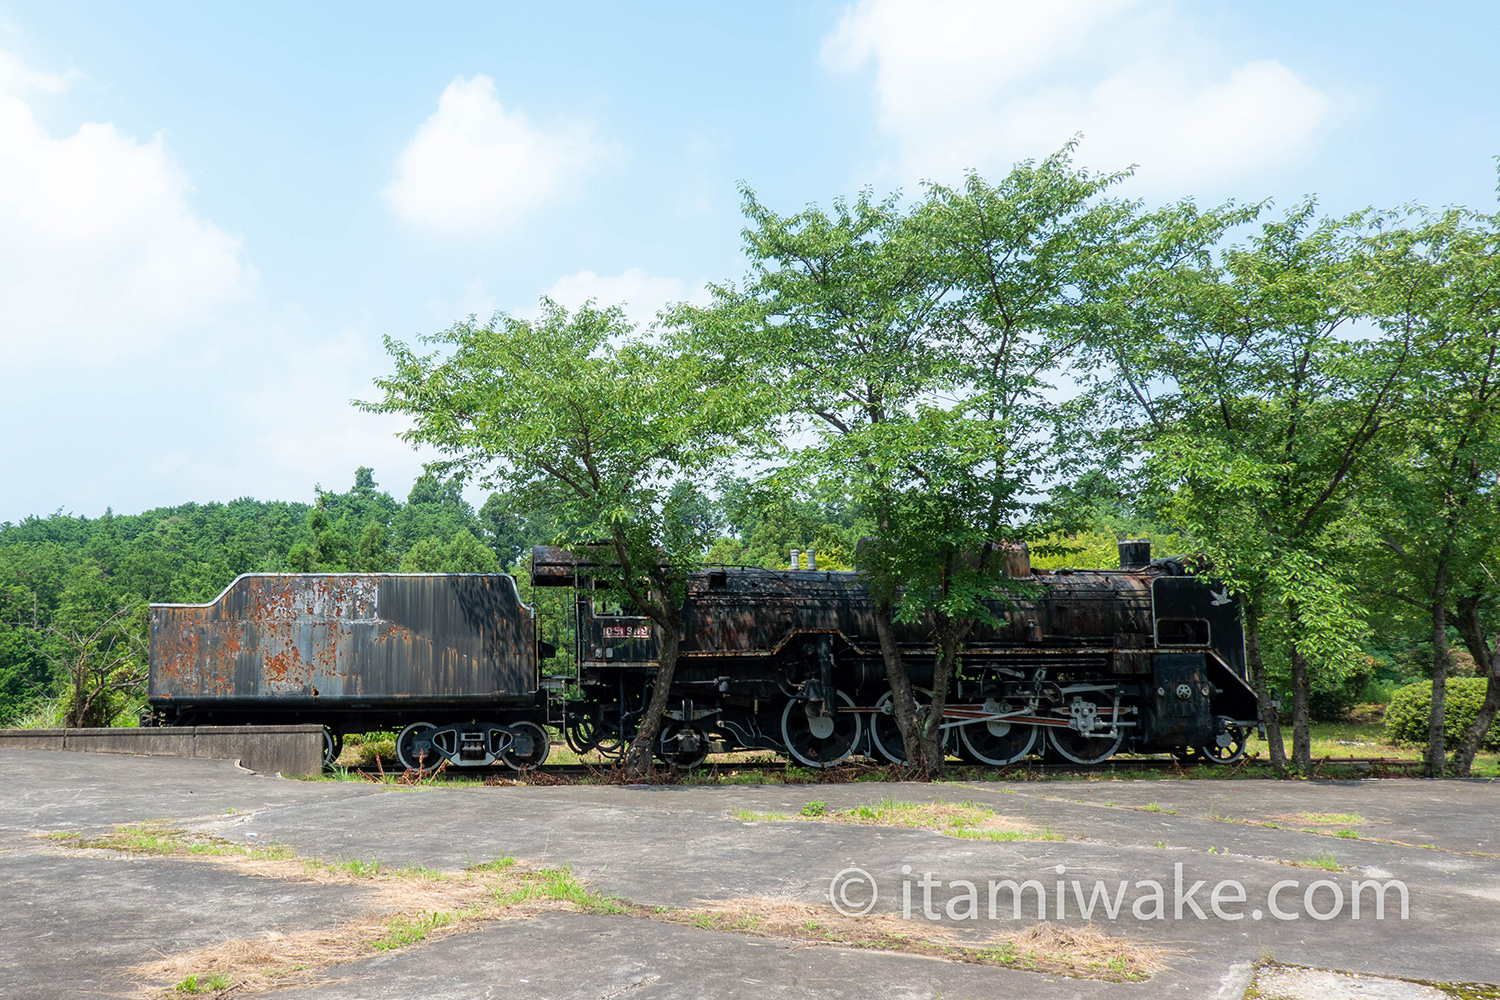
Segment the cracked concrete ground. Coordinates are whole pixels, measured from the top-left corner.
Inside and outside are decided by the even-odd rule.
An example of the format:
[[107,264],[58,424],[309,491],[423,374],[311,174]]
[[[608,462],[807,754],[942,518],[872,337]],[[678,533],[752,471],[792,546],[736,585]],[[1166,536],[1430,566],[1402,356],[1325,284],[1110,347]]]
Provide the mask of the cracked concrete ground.
[[[299,782],[252,774],[220,761],[0,750],[0,892],[8,919],[0,927],[0,997],[118,996],[131,987],[121,972],[132,964],[230,939],[332,926],[360,906],[359,887],[289,883],[173,858],[71,852],[44,834],[57,831],[104,832],[126,823],[160,820],[246,844],[287,844],[304,857],[454,869],[508,855],[532,866],[567,866],[597,890],[647,905],[688,906],[743,897],[767,897],[827,906],[830,880],[848,868],[866,871],[880,892],[873,911],[943,924],[965,935],[1017,930],[1036,921],[1037,892],[1044,890],[1047,919],[1075,925],[1097,883],[1111,896],[1127,884],[1114,918],[1096,901],[1093,922],[1109,934],[1165,949],[1167,968],[1145,983],[1107,983],[563,911],[499,923],[338,966],[325,982],[275,992],[299,1000],[368,997],[939,997],[1237,998],[1250,987],[1255,963],[1274,958],[1254,987],[1265,996],[1422,996],[1411,980],[1495,983],[1500,977],[1500,789],[1491,782],[1080,781],[683,787],[392,787],[353,783]],[[788,819],[741,820],[735,810],[796,817],[814,799],[833,811],[884,799],[912,802],[973,801],[1062,840],[964,841],[930,831]],[[1391,890],[1384,919],[1374,919],[1374,889],[1365,889],[1360,918],[1350,912],[1357,882],[1404,884],[1408,916]],[[1019,921],[1004,889],[993,921],[983,907],[988,884],[1032,880]],[[1286,969],[1283,965],[1354,973],[1358,978]],[[968,882],[978,887],[976,913],[966,906]],[[1065,911],[1055,912],[1060,882]]]

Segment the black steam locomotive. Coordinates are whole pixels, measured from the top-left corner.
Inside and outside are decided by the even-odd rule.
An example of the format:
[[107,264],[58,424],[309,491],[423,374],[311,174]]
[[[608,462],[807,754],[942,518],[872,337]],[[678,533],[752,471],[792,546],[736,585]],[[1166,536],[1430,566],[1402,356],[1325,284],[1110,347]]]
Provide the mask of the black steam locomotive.
[[[150,700],[159,721],[172,724],[314,721],[327,726],[330,759],[344,730],[399,728],[398,755],[405,766],[534,766],[547,757],[546,724],[560,727],[573,750],[619,753],[638,729],[656,676],[658,641],[649,619],[622,614],[585,559],[542,546],[532,552],[532,583],[576,590],[576,674],[569,699],[561,691],[565,678],[540,678],[537,663],[556,652],[535,638],[535,620],[510,577],[495,575],[249,575],[240,577],[211,605],[153,605]],[[1121,570],[1033,570],[1023,549],[1013,553],[1009,572],[1034,596],[994,604],[992,621],[969,634],[942,719],[949,751],[970,762],[1000,766],[1043,752],[1081,764],[1099,763],[1118,751],[1192,753],[1223,763],[1239,759],[1258,716],[1256,695],[1246,683],[1243,642],[1235,604],[1225,588],[1186,572],[1180,559],[1150,559],[1149,543],[1124,542]],[[903,754],[874,625],[873,603],[855,574],[800,567],[788,570],[710,567],[690,576],[684,608],[684,634],[657,750],[662,759],[692,767],[714,752],[766,748],[810,767],[827,767],[861,754],[899,763]],[[898,641],[915,686],[928,690],[933,677],[933,643],[920,626],[898,626]]]

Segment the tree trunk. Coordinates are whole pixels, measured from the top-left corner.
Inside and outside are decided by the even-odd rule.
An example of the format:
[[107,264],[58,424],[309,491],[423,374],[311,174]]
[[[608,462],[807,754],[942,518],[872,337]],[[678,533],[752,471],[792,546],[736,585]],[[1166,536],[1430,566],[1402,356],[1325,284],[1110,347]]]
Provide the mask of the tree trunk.
[[1477,596],[1460,601],[1457,615],[1459,631],[1476,663],[1483,666],[1487,678],[1485,699],[1477,715],[1454,754],[1453,764],[1455,776],[1466,777],[1470,775],[1473,762],[1500,709],[1500,642],[1490,643],[1480,623]]
[[638,731],[627,751],[625,759],[625,779],[632,781],[646,780],[651,774],[655,744],[661,729],[661,720],[668,703],[681,641],[681,621],[670,618],[667,622],[656,621],[660,640],[658,668],[653,683],[651,696]]
[[1429,778],[1440,778],[1444,776],[1445,756],[1444,733],[1446,698],[1446,681],[1449,670],[1449,653],[1447,643],[1445,567],[1439,564],[1432,591],[1431,624],[1434,659],[1433,664],[1432,689],[1424,775]]
[[1446,682],[1448,670],[1448,656],[1446,640],[1446,621],[1440,604],[1433,614],[1433,637],[1434,653],[1431,704],[1423,775],[1430,778],[1444,778],[1445,762],[1444,730],[1446,703]]
[[941,777],[946,768],[945,732],[942,727],[946,706],[946,696],[951,684],[954,664],[962,644],[973,624],[973,619],[954,620],[939,615],[937,632],[938,646],[932,688],[932,701],[921,721],[920,730],[922,754],[930,769],[926,776]]
[[1288,603],[1291,635],[1289,645],[1292,664],[1293,710],[1293,764],[1304,776],[1310,773],[1312,768],[1310,741],[1310,677],[1307,661],[1301,647],[1300,639],[1302,624],[1298,607],[1294,600]]
[[876,598],[874,613],[875,623],[892,698],[895,717],[903,742],[903,747],[908,769],[915,776],[926,775],[928,769],[919,730],[914,692],[896,640],[890,598]]
[[1287,761],[1278,710],[1272,703],[1263,661],[1259,631],[1260,617],[1258,606],[1251,600],[1247,600],[1244,607],[1246,654],[1251,670],[1252,682],[1258,698],[1260,718],[1265,729],[1270,762],[1280,776],[1287,773]]
[[73,674],[74,690],[74,698],[69,723],[74,728],[88,728],[91,721],[90,717],[97,692],[93,688],[88,651],[86,646],[81,646],[77,661],[69,661],[69,667]]

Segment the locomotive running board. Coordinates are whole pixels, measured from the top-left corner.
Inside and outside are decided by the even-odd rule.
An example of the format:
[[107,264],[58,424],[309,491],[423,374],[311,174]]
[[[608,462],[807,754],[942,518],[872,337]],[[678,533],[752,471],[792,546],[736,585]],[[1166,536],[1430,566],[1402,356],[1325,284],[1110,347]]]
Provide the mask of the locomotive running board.
[[[1042,717],[1017,713],[986,713],[982,706],[949,705],[945,707],[944,720],[955,718],[963,721],[953,722],[944,721],[939,728],[948,729],[980,722],[1000,721],[1060,728],[1073,728],[1070,719],[1051,717]],[[837,711],[846,714],[883,714],[880,709],[860,706],[840,706]],[[1107,730],[1098,730],[1095,734],[1102,735],[1113,732],[1115,728],[1135,728],[1139,723],[1120,718]],[[1114,706],[1100,706],[1097,711],[1099,718],[1108,718],[1117,714]],[[1120,716],[1127,716],[1137,711],[1135,706],[1122,706],[1118,711]]]

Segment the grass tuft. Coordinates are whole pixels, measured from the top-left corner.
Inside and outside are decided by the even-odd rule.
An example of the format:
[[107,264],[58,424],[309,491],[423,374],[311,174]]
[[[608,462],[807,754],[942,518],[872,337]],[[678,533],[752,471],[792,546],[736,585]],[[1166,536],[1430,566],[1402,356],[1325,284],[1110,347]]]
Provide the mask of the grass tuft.
[[731,815],[744,822],[790,821],[794,817],[781,813],[761,813],[745,809],[731,809]]
[[231,984],[231,980],[229,976],[222,974],[211,974],[201,977],[195,973],[182,978],[173,988],[175,992],[190,994],[194,994],[227,990]]
[[370,943],[376,951],[386,951],[399,948],[422,941],[436,929],[451,925],[454,921],[454,914],[434,911],[429,914],[421,914],[413,918],[398,916],[387,923],[387,932]]
[[295,857],[295,850],[285,845],[253,846],[202,833],[193,833],[158,822],[122,825],[109,833],[91,836],[60,831],[47,834],[47,838],[79,849],[115,850],[127,853],[162,856],[217,857],[239,856],[259,860],[279,860]]

